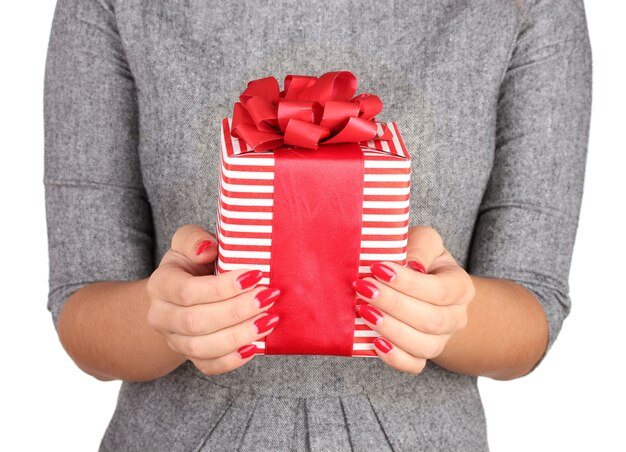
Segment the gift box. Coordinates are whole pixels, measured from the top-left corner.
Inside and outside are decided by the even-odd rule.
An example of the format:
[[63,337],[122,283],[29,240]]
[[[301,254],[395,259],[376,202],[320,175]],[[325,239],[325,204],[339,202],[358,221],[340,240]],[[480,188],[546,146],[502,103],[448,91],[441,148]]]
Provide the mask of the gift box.
[[355,312],[357,300],[352,284],[354,280],[372,275],[369,265],[383,260],[405,265],[408,227],[411,161],[396,124],[375,122],[383,104],[377,96],[366,94],[356,95],[356,77],[349,71],[327,73],[319,77],[287,76],[281,92],[274,77],[251,81],[235,106],[232,119],[223,119],[221,131],[221,171],[217,226],[218,254],[216,274],[239,269],[258,269],[264,273],[260,284],[279,288],[282,294],[268,312],[278,314],[280,319],[271,334],[255,342],[259,354],[314,354],[348,356],[377,356],[372,342],[379,335],[369,328]]

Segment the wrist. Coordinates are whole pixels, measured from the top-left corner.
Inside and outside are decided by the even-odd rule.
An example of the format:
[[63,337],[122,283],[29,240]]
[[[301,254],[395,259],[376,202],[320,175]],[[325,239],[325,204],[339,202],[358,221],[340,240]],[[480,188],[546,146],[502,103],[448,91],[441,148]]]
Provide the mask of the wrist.
[[100,380],[119,379],[133,381],[145,381],[155,379],[167,374],[184,362],[186,359],[171,349],[163,336],[148,325],[147,314],[150,301],[146,289],[147,279],[132,281],[107,281],[90,284],[81,288],[68,298],[59,316],[58,329],[60,341],[68,354],[80,369]]

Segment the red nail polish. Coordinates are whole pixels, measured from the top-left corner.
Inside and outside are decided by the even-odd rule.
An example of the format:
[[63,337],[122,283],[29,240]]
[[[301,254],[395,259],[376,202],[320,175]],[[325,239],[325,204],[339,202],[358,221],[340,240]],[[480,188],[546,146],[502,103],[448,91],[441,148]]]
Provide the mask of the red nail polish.
[[416,261],[407,261],[407,266],[413,270],[421,273],[426,274],[427,272],[424,266],[420,263]]
[[384,264],[380,263],[373,263],[370,267],[373,274],[380,279],[386,282],[391,282],[395,280],[397,275],[395,271],[390,267]]
[[215,242],[210,240],[205,240],[201,242],[197,248],[196,253],[198,255],[199,255],[207,249],[215,244]]
[[376,298],[379,294],[379,290],[374,284],[370,282],[365,280],[361,279],[354,281],[352,285],[355,291],[364,297],[372,299]]
[[362,305],[357,305],[356,310],[359,315],[365,320],[375,325],[379,325],[383,319],[383,314],[378,310],[372,306],[365,304],[360,304]]
[[262,277],[262,272],[259,270],[251,270],[240,275],[236,280],[236,285],[240,290],[247,289],[258,283]]
[[385,353],[389,353],[393,348],[392,344],[389,341],[382,337],[379,337],[374,340],[374,346],[382,352]]
[[258,308],[261,309],[267,306],[275,301],[281,293],[279,289],[275,288],[268,288],[258,293],[255,297],[256,303]]
[[254,355],[259,349],[258,348],[255,344],[251,344],[240,347],[237,351],[241,359],[245,359],[249,357]]
[[267,315],[258,319],[254,322],[257,332],[257,334],[261,334],[266,332],[275,326],[279,319],[279,315]]

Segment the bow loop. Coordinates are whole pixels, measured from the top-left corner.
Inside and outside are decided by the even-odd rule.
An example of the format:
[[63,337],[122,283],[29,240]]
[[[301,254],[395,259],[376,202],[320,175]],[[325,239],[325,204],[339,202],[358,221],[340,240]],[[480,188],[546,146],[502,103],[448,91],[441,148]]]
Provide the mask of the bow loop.
[[290,100],[303,98],[302,93],[311,86],[317,81],[317,77],[312,76],[290,75],[286,75],[284,82],[284,91],[281,96]]
[[281,130],[285,132],[287,125],[291,119],[296,119],[310,123],[319,124],[323,109],[319,103],[310,101],[297,101],[281,99],[279,102],[277,112],[278,124]]
[[271,103],[266,98],[259,96],[255,96],[248,99],[245,105],[245,107],[253,122],[259,130],[270,132],[273,131],[278,124],[277,117],[277,107]]
[[364,93],[355,96],[358,84],[355,75],[348,71],[327,72],[319,77],[296,75],[286,75],[284,82],[284,90],[280,91],[277,78],[269,77],[251,81],[239,97],[240,101],[235,104],[233,114],[232,135],[243,140],[256,152],[262,152],[281,147],[293,146],[306,149],[317,149],[319,145],[356,142],[372,140],[389,140],[388,135],[380,132],[384,125],[376,122],[375,117],[384,108],[381,100],[375,95]]
[[260,79],[249,82],[246,89],[242,93],[239,98],[241,103],[245,106],[248,100],[253,97],[260,97],[264,98],[271,103],[275,104],[278,100],[280,96],[278,82],[275,77],[270,76],[265,78]]
[[362,93],[352,99],[352,102],[357,103],[359,106],[360,112],[359,116],[367,120],[371,119],[374,120],[375,116],[381,112],[384,105],[378,96],[366,93]]

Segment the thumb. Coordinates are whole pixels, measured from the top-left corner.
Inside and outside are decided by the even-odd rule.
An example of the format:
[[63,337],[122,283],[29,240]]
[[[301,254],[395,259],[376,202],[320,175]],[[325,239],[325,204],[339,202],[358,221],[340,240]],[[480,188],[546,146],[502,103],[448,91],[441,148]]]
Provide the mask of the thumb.
[[177,229],[172,238],[171,245],[171,249],[185,256],[191,262],[195,264],[205,265],[215,261],[218,253],[217,244],[217,239],[210,233],[198,225],[192,224],[186,224]]
[[407,267],[422,273],[428,273],[432,263],[438,257],[445,252],[442,237],[434,228],[426,226],[417,226],[409,229],[407,248]]

